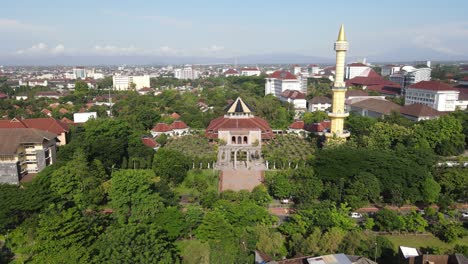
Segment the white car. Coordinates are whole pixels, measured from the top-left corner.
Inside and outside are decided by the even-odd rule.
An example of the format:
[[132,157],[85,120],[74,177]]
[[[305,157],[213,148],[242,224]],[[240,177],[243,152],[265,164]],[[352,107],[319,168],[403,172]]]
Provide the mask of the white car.
[[289,199],[285,198],[286,199],[282,199],[279,201],[283,204],[288,204],[289,203]]
[[462,214],[462,218],[468,218],[468,212],[463,212]]
[[361,214],[357,212],[352,212],[351,214],[350,212],[350,217],[353,218],[358,218],[356,219],[362,218],[362,214]]

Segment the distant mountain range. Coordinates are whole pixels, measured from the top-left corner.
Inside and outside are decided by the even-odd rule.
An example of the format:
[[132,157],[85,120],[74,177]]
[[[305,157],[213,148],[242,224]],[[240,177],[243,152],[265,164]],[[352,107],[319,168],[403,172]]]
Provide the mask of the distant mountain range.
[[[114,56],[95,56],[87,55],[83,56],[63,55],[37,56],[33,57],[19,56],[0,56],[0,65],[42,65],[46,66],[57,65],[118,65],[122,64],[139,65],[156,65],[179,64],[233,64],[237,61],[237,64],[309,64],[313,63],[322,64],[334,64],[334,57],[327,57],[313,56],[290,53],[272,53],[270,54],[256,54],[236,57],[222,58],[187,56],[132,56],[128,55]],[[412,47],[396,49],[385,53],[365,56],[367,61],[372,63],[379,62],[406,62],[430,60],[435,61],[468,61],[468,55],[459,56],[436,51],[431,49],[416,49]],[[364,56],[358,57],[347,57],[348,62],[361,60]]]

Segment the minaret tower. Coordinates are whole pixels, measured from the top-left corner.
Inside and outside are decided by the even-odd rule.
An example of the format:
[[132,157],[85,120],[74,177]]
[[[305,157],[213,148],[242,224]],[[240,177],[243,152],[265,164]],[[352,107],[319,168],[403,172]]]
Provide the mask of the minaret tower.
[[346,52],[348,49],[348,43],[345,37],[344,27],[345,26],[341,25],[337,41],[335,42],[336,60],[336,65],[334,86],[332,89],[333,94],[332,103],[332,111],[327,114],[331,120],[331,127],[329,132],[325,134],[327,141],[345,142],[346,138],[350,136],[349,132],[344,130],[344,119],[350,114],[345,111],[345,99],[346,87],[344,81],[345,60]]

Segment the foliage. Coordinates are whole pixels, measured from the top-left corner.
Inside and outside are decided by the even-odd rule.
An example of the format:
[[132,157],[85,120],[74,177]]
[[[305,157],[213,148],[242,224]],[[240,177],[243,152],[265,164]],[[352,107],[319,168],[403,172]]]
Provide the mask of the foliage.
[[204,165],[206,169],[206,163],[211,163],[215,161],[216,157],[215,146],[209,143],[208,138],[196,135],[186,135],[186,136],[171,138],[167,141],[166,149],[168,149],[181,152],[183,154],[194,162],[196,167],[198,167],[200,162],[205,164]]
[[377,229],[381,231],[390,231],[401,230],[405,228],[405,222],[402,216],[399,215],[395,212],[391,210],[385,208],[378,211],[375,216],[375,220]]
[[157,175],[170,182],[176,184],[181,183],[184,179],[191,165],[189,159],[185,155],[178,151],[165,148],[160,148],[154,156],[153,165],[153,169],[156,174]]
[[296,166],[303,165],[305,160],[309,158],[314,154],[315,150],[314,145],[310,142],[306,140],[295,135],[278,135],[267,144],[262,145],[262,152],[265,159],[269,161],[270,168],[276,167],[278,169],[284,169],[289,168],[290,165],[293,169]]
[[302,120],[303,120],[305,124],[310,124],[320,122],[328,118],[328,116],[326,112],[320,111],[316,111],[312,112],[306,112],[303,117]]

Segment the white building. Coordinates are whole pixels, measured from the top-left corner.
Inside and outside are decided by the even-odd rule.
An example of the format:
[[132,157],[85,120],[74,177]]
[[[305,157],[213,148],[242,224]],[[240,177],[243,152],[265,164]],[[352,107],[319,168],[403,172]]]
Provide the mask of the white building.
[[178,79],[185,79],[183,80],[192,79],[198,79],[200,75],[200,70],[199,72],[196,68],[195,70],[192,65],[186,65],[182,68],[178,68],[174,69],[174,77]]
[[242,68],[241,71],[241,76],[259,76],[261,75],[261,71],[257,68]]
[[286,102],[293,104],[296,111],[304,112],[307,108],[306,95],[303,93],[299,91],[293,90],[286,90],[280,95],[280,100]]
[[458,98],[460,92],[447,84],[435,81],[423,81],[414,84],[408,87],[406,91],[405,100],[405,105],[409,105],[418,103],[426,105],[438,111],[455,111],[456,109]]
[[234,69],[226,69],[228,70],[224,71],[224,75],[227,77],[232,76],[238,76],[240,75],[238,71]]
[[429,68],[416,68],[412,66],[403,66],[400,71],[393,74],[389,77],[390,81],[394,82],[401,85],[402,89],[412,85],[413,84],[423,81],[430,81],[431,79],[431,69]]
[[309,65],[309,71],[310,75],[318,75],[321,69],[318,65],[314,64],[310,64],[312,65]]
[[42,79],[34,79],[36,80],[31,80],[27,81],[19,80],[19,85],[22,86],[28,86],[32,87],[37,86],[44,86],[44,87],[48,86],[48,81],[46,79],[40,80]]
[[97,112],[86,112],[82,113],[73,113],[74,123],[84,123],[90,119],[96,119],[97,117]]
[[400,71],[401,69],[401,67],[397,65],[385,65],[384,67],[383,65],[381,72],[381,76],[388,76]]
[[302,70],[301,66],[296,64],[297,65],[293,65],[293,74],[296,75],[300,74],[302,71]]
[[265,89],[265,95],[271,94],[279,98],[283,92],[289,90],[299,91],[303,93],[307,93],[307,85],[304,86],[304,82],[302,77],[298,77],[287,71],[279,70],[274,72],[266,78]]
[[150,77],[149,75],[137,76],[115,76],[114,74],[113,79],[113,88],[117,89],[118,90],[128,90],[132,88],[132,84],[136,85],[135,86],[136,91],[145,87],[150,87]]
[[85,79],[86,77],[86,71],[84,67],[76,67],[74,68],[73,69],[73,73],[75,78],[73,79]]
[[331,107],[332,103],[331,99],[327,97],[321,96],[317,96],[309,100],[308,110],[309,112],[322,111],[326,111]]
[[348,64],[345,68],[345,78],[347,79],[351,79],[358,76],[362,75],[364,71],[368,70],[371,68],[367,65],[362,63],[350,63],[352,64]]

